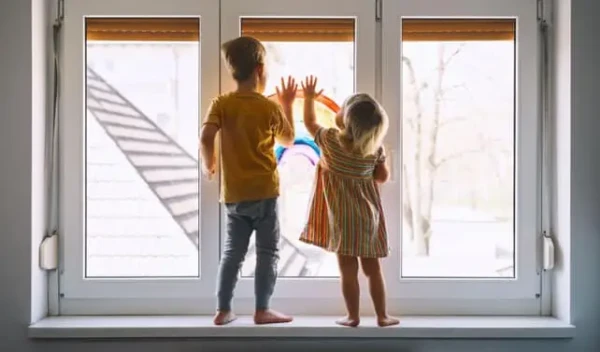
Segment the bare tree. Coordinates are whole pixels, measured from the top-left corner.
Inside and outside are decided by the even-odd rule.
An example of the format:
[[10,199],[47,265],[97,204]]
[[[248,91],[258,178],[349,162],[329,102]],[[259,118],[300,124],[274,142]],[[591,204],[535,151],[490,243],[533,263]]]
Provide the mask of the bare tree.
[[272,60],[272,63],[277,64],[282,64],[283,62],[283,58],[278,47],[278,46],[271,42],[265,42],[265,45],[267,53],[267,60]]
[[[435,81],[432,86],[426,83],[419,82],[412,61],[407,57],[401,58],[406,69],[408,82],[412,93],[412,102],[415,107],[415,113],[411,116],[405,115],[405,128],[409,129],[403,138],[407,139],[403,161],[403,182],[404,196],[403,213],[404,221],[408,224],[411,239],[419,256],[428,256],[430,240],[432,233],[432,207],[434,200],[434,190],[436,171],[444,164],[454,159],[459,158],[470,152],[478,152],[482,149],[465,150],[458,153],[441,156],[438,150],[438,138],[441,127],[453,120],[459,120],[463,118],[447,119],[442,123],[440,119],[446,94],[459,86],[446,88],[444,80],[448,69],[453,59],[463,50],[463,44],[449,54],[446,53],[446,45],[441,43],[438,48],[438,60]],[[425,116],[424,94],[431,89],[433,96],[433,104],[431,116]]]

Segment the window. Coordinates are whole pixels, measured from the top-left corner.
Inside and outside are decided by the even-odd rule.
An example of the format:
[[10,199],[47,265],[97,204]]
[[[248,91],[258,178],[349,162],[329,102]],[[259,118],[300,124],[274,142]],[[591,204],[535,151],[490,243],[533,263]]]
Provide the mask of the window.
[[[320,107],[322,121],[331,124],[332,113],[342,103],[345,96],[359,90],[374,94],[376,57],[373,39],[375,32],[374,4],[360,1],[349,2],[342,6],[336,1],[324,3],[316,1],[301,2],[287,1],[274,3],[264,0],[247,2],[234,0],[221,2],[221,40],[225,41],[243,34],[253,36],[263,41],[268,49],[267,55],[269,78],[265,94],[270,95],[274,93],[275,86],[279,84],[281,75],[293,75],[299,79],[310,73],[319,74],[325,92]],[[297,297],[309,298],[315,303],[308,311],[316,314],[329,308],[339,291],[337,263],[333,255],[303,244],[298,240],[307,208],[309,194],[312,183],[314,163],[318,157],[318,150],[309,150],[311,140],[302,128],[302,104],[300,100],[296,104],[295,119],[298,123],[297,145],[281,155],[279,166],[281,177],[280,218],[282,222],[282,238],[278,281],[274,300],[275,304],[284,305],[293,311],[307,312],[307,308]],[[246,277],[252,275],[250,263],[242,269],[242,278],[238,284],[236,295],[243,302],[252,302],[254,293],[253,279]],[[226,70],[222,69],[222,88],[226,90],[233,88],[233,83]],[[318,288],[313,284],[318,281]]]
[[514,277],[514,208],[515,60],[515,20],[405,19],[402,26],[402,198],[403,202],[402,247],[402,277]]
[[[198,88],[199,18],[148,19],[136,18],[86,18],[86,25],[86,250],[86,277],[197,277],[199,273],[199,205],[197,140],[198,122]],[[141,31],[145,26],[151,31]]]
[[70,304],[84,298],[94,302],[112,299],[186,297],[189,292],[207,296],[213,291],[208,282],[214,281],[214,262],[218,262],[218,238],[201,234],[218,233],[218,194],[215,185],[199,178],[197,146],[198,115],[218,92],[219,78],[204,72],[218,72],[219,54],[206,55],[219,46],[217,37],[203,33],[218,33],[218,2],[177,0],[167,4],[136,5],[136,0],[117,2],[68,2],[65,11],[62,98],[63,110],[61,130],[62,139],[61,194],[62,209],[61,224],[65,235],[60,287],[63,311],[70,312]]
[[391,131],[387,142],[394,153],[395,176],[385,193],[387,209],[393,209],[394,242],[401,247],[387,261],[389,276],[395,278],[389,286],[395,295],[410,300],[450,300],[485,312],[496,310],[483,302],[493,297],[497,299],[494,304],[505,312],[539,314],[538,236],[539,232],[538,203],[538,94],[536,5],[534,1],[494,1],[461,0],[446,2],[427,0],[419,2],[384,2],[383,35],[382,100],[390,116],[402,116],[391,120]]
[[[275,89],[280,83],[280,77],[290,75],[300,78],[312,74],[318,75],[321,87],[325,90],[317,106],[320,122],[327,127],[335,127],[335,114],[346,97],[354,92],[355,42],[355,18],[332,18],[322,19],[300,18],[271,18],[241,17],[241,34],[255,37],[263,42],[267,50],[268,80],[265,94],[276,100]],[[279,277],[333,277],[339,275],[336,256],[301,242],[298,235],[303,229],[314,178],[314,173],[320,152],[318,147],[305,129],[303,123],[303,105],[301,91],[295,105],[294,114],[297,145],[288,149],[276,145],[281,177],[280,217],[282,233],[280,266]],[[242,269],[242,276],[250,276],[253,272],[255,262],[252,244],[249,256]]]
[[[240,35],[255,36],[266,45],[269,77],[265,94],[272,99],[281,76],[293,75],[298,80],[309,74],[317,75],[324,93],[316,107],[322,124],[333,126],[333,118],[346,97],[356,91],[376,95],[390,115],[390,130],[385,142],[393,175],[382,191],[393,254],[383,261],[391,310],[407,314],[539,314],[538,236],[538,95],[536,1],[494,0],[350,1],[185,0],[139,5],[140,0],[105,1],[84,0],[66,3],[63,48],[61,138],[61,225],[63,232],[60,284],[61,314],[208,314],[214,311],[215,282],[224,230],[222,210],[218,202],[219,183],[199,176],[198,129],[211,98],[234,87],[220,57],[219,44]],[[281,179],[280,216],[282,232],[278,281],[273,303],[292,314],[342,314],[336,256],[299,242],[320,150],[302,126],[302,92],[294,108],[297,142],[292,148],[274,147]],[[253,311],[254,246],[252,242],[236,288],[235,310],[242,314]],[[379,7],[383,17],[376,21]]]

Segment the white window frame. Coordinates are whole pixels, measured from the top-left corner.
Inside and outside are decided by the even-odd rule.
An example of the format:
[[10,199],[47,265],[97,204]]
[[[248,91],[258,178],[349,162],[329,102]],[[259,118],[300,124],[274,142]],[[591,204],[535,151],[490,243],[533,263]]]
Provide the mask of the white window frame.
[[[270,17],[317,18],[354,18],[356,27],[355,38],[355,90],[375,95],[376,78],[376,47],[374,39],[376,35],[375,1],[358,1],[336,0],[331,1],[311,0],[298,1],[294,0],[280,0],[275,2],[268,0],[221,0],[221,41],[225,42],[240,35],[241,31],[241,18],[246,17],[266,18]],[[326,278],[312,277],[288,278],[282,277],[278,279],[273,300],[275,307],[283,306],[288,311],[303,313],[310,309],[316,314],[329,311],[332,315],[342,313],[335,301],[340,295],[339,278]],[[236,290],[236,296],[242,299],[246,305],[250,305],[254,298],[254,287],[253,278],[241,277]],[[235,83],[223,64],[221,72],[222,92],[234,90]],[[312,307],[306,308],[306,302],[297,300],[300,298],[310,299]],[[221,236],[226,236],[225,231],[226,227],[222,225]],[[294,77],[299,80],[305,77]]]
[[[401,278],[401,247],[393,252],[386,262],[389,291],[388,295],[401,301],[414,300],[438,303],[447,302],[455,307],[461,306],[468,312],[494,314],[540,314],[539,237],[540,232],[539,195],[539,96],[539,69],[537,7],[537,0],[453,0],[449,1],[433,0],[383,0],[382,33],[382,103],[391,117],[389,134],[386,142],[393,151],[392,156],[393,170],[397,173],[386,187],[383,198],[388,209],[401,209],[402,185],[402,175],[396,171],[402,163],[402,120],[393,117],[402,116],[401,49],[401,28],[403,18],[515,18],[517,23],[516,46],[516,86],[515,185],[515,224],[516,274],[514,279],[469,279]],[[391,243],[401,245],[402,215],[394,216],[388,212],[387,217]]]
[[[201,178],[200,277],[180,279],[84,279],[85,201],[85,140],[85,107],[84,16],[167,16],[200,17],[201,24],[200,89],[200,119],[212,98],[233,88],[233,82],[220,58],[219,44],[240,34],[240,17],[354,17],[357,23],[355,59],[356,91],[371,93],[381,100],[390,117],[390,132],[386,140],[390,155],[393,176],[382,192],[393,252],[383,263],[388,289],[389,308],[393,313],[439,315],[465,314],[540,315],[539,232],[539,124],[539,91],[538,28],[536,20],[536,0],[330,0],[279,0],[175,0],[167,2],[142,2],[138,0],[78,0],[66,2],[63,37],[61,82],[62,86],[60,193],[61,208],[60,225],[62,230],[60,279],[60,314],[209,314],[214,312],[216,275],[220,253],[218,233],[224,236],[223,210],[218,203],[218,183]],[[518,124],[515,139],[519,153],[516,162],[517,212],[516,279],[459,280],[455,279],[405,279],[400,276],[401,218],[388,209],[401,209],[401,176],[397,171],[401,162],[401,60],[401,17],[505,17],[517,19],[517,92],[516,107]],[[279,278],[273,299],[273,306],[294,314],[320,315],[343,314],[343,306],[338,278]],[[250,314],[254,306],[253,278],[241,278],[236,289],[234,307],[239,314]],[[367,287],[363,281],[361,285],[364,311],[371,312]],[[376,23],[377,6],[383,7],[381,22]]]
[[201,199],[200,210],[200,246],[202,253],[199,257],[199,278],[139,279],[109,279],[85,278],[85,167],[85,119],[86,113],[85,90],[85,17],[142,17],[146,16],[163,17],[200,17],[199,98],[200,107],[206,109],[213,97],[218,94],[219,76],[203,73],[219,71],[219,52],[218,29],[219,0],[181,0],[144,2],[142,6],[138,0],[79,0],[66,2],[63,29],[61,77],[62,89],[62,109],[60,126],[61,144],[60,186],[61,190],[61,207],[60,224],[63,235],[60,278],[61,314],[75,314],[81,310],[92,313],[96,310],[107,312],[105,305],[112,306],[135,307],[142,300],[164,300],[189,299],[214,296],[215,269],[218,258],[218,237],[205,235],[218,232],[218,185],[201,177],[200,186]]

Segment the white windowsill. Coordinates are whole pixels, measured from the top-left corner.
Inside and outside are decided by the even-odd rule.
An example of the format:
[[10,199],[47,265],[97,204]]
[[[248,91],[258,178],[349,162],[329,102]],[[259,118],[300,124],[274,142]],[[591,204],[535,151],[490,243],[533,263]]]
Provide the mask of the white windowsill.
[[211,316],[109,316],[101,317],[73,316],[69,317],[49,317],[29,326],[29,337],[34,338],[201,338],[262,337],[296,338],[300,337],[315,338],[457,338],[465,339],[478,338],[514,338],[518,339],[533,338],[550,339],[575,337],[575,326],[550,317],[403,317],[398,327],[377,328],[373,318],[364,318],[360,327],[355,329],[340,327],[334,324],[335,317],[296,317],[294,323],[268,326],[255,326],[249,317],[242,317],[230,325],[222,327],[213,326]]

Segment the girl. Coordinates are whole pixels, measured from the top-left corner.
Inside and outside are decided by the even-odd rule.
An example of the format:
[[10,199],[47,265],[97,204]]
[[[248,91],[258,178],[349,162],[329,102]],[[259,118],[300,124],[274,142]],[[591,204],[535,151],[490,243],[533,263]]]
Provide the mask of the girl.
[[387,131],[388,119],[384,110],[373,98],[366,94],[356,94],[349,97],[336,117],[336,122],[341,130],[324,128],[317,123],[314,108],[314,101],[323,91],[316,92],[317,79],[310,75],[302,84],[305,102],[304,111],[304,124],[321,150],[321,159],[317,167],[314,190],[309,212],[308,222],[301,236],[301,241],[315,245],[337,254],[341,277],[342,291],[348,315],[336,322],[340,325],[354,327],[359,326],[359,294],[358,269],[359,261],[367,278],[379,326],[389,326],[399,324],[399,319],[388,316],[386,311],[385,286],[381,270],[379,259],[388,255],[388,247],[385,222],[378,188],[375,182],[384,183],[388,178],[389,173],[385,161],[385,154],[381,143]]

